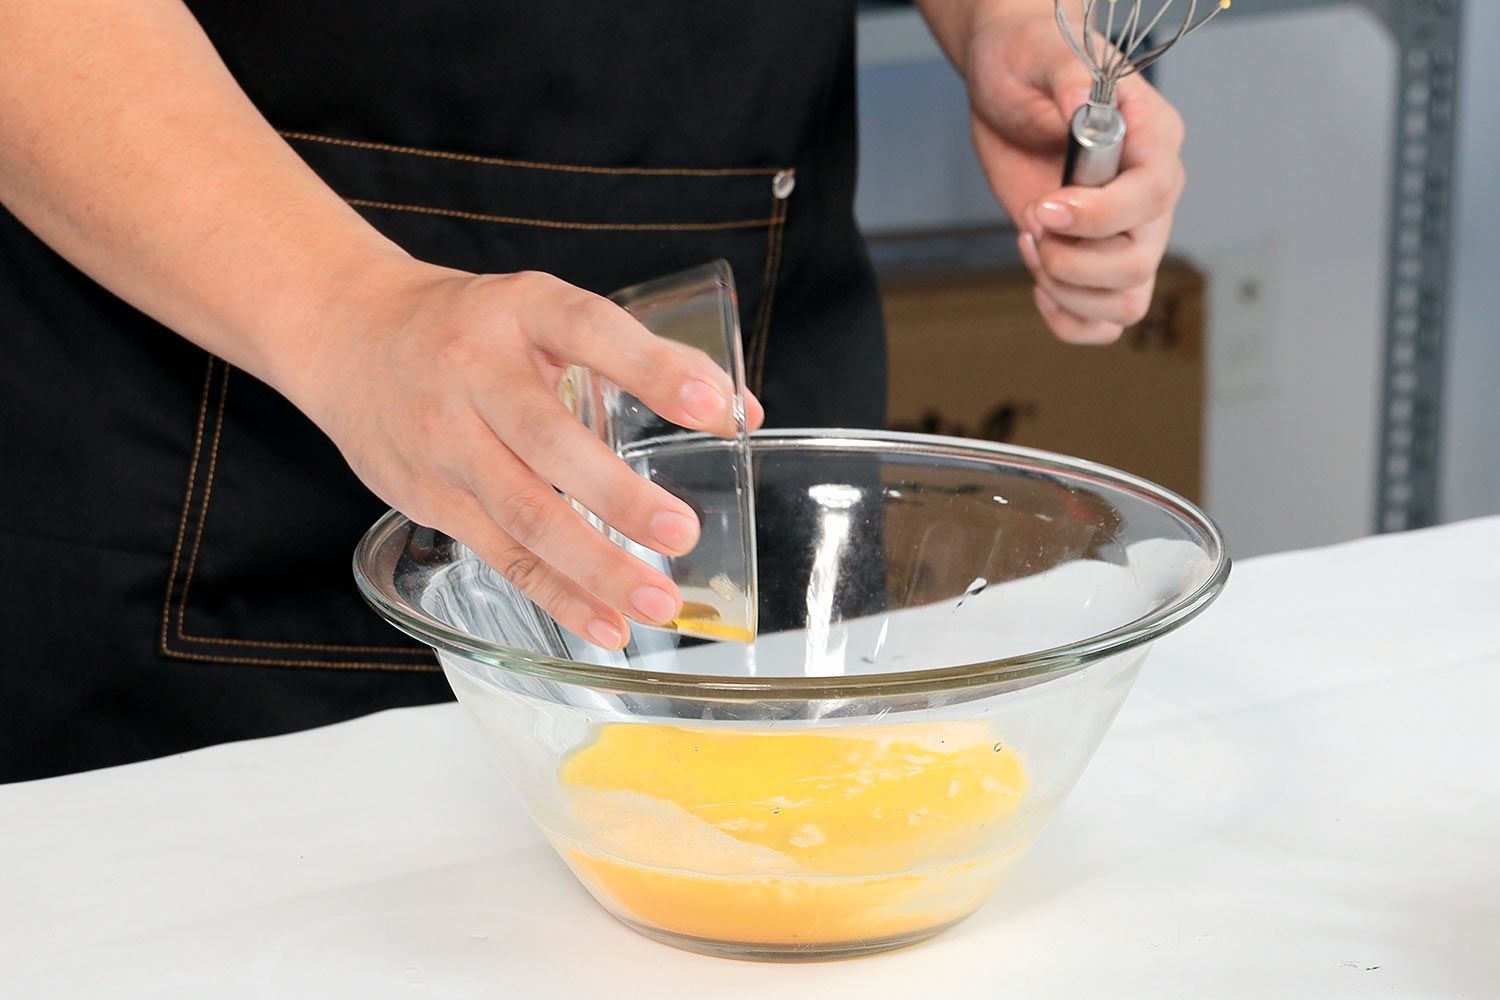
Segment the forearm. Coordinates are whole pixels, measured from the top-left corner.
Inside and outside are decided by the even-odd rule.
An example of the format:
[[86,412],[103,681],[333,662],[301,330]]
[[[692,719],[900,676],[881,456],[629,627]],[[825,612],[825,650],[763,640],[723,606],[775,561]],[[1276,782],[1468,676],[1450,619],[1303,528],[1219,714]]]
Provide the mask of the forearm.
[[8,0],[0,5],[0,201],[48,244],[112,291],[186,337],[275,385],[301,364],[322,323],[324,305],[367,285],[370,276],[410,261],[329,189],[285,144],[240,90],[190,13],[178,0]]
[[916,0],[923,17],[945,54],[962,75],[967,73],[968,41],[979,27],[998,17],[1025,16],[1052,16],[1054,9],[1053,0]]

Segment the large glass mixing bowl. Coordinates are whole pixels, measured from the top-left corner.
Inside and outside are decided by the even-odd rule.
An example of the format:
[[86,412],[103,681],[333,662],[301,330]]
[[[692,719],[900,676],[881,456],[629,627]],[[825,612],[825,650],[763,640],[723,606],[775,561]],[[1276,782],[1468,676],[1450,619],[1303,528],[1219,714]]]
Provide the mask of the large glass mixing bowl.
[[[639,627],[625,652],[604,650],[563,629],[461,544],[392,512],[373,527],[356,551],[356,577],[365,596],[393,624],[434,647],[450,682],[531,814],[582,883],[615,916],[648,936],[697,951],[752,958],[827,958],[868,953],[917,941],[956,923],[984,903],[1077,781],[1125,698],[1152,641],[1189,620],[1216,598],[1230,570],[1221,535],[1201,510],[1151,483],[1102,466],[1025,449],[917,435],[784,431],[753,439],[760,580],[760,634],[753,644],[715,643]],[[633,455],[639,470],[663,481],[691,478],[722,441],[680,439]]]

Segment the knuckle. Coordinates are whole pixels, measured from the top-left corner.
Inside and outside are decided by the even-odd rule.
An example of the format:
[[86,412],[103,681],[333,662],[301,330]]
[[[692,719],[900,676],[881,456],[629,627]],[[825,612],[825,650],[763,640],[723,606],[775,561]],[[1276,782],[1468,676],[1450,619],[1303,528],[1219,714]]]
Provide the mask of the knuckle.
[[521,545],[532,548],[545,539],[553,523],[552,496],[545,497],[529,489],[510,494],[504,501],[501,510],[504,517],[504,527]]
[[471,370],[483,364],[481,339],[470,334],[468,330],[460,327],[445,337],[435,346],[434,353],[437,367],[456,371]]
[[511,277],[514,282],[529,290],[539,292],[551,291],[564,283],[555,276],[545,272],[534,270],[524,270],[514,273]]
[[517,405],[514,414],[514,425],[518,434],[523,438],[542,448],[550,448],[555,444],[558,436],[558,416],[551,406],[545,404],[539,400],[528,400]]
[[1038,256],[1044,271],[1058,277],[1064,277],[1060,272],[1065,269],[1069,261],[1069,256],[1065,250],[1056,240],[1045,239],[1038,242],[1037,246]]
[[508,311],[492,312],[487,318],[487,324],[494,337],[501,341],[513,344],[525,340],[528,331],[525,324],[517,313]]
[[429,449],[441,447],[451,436],[453,427],[451,416],[445,407],[429,405],[414,407],[409,418],[409,426],[411,433]]
[[592,332],[609,329],[617,325],[620,321],[623,309],[601,295],[585,294],[579,298],[574,307],[578,321]]
[[567,627],[567,619],[571,604],[569,589],[562,581],[548,574],[541,574],[534,579],[527,589],[528,596],[542,609]]
[[561,279],[545,272],[529,270],[517,272],[506,276],[516,299],[528,309],[533,309],[548,303],[555,303],[557,296],[570,287]]
[[542,563],[536,555],[523,548],[514,548],[502,554],[494,568],[510,583],[536,598],[540,595],[536,593],[540,588],[542,573]]

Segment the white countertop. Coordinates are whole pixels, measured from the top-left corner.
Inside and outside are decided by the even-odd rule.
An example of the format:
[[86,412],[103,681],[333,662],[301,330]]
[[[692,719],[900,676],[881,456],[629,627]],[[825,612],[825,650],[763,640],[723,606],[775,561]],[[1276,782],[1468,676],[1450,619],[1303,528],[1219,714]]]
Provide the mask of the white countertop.
[[0,997],[486,997],[490,996],[973,997],[1491,997],[1500,995],[1500,519],[1249,561],[1237,567],[1223,599],[1194,624],[1161,642],[1084,779],[993,903],[955,930],[915,949],[849,962],[783,967],[680,954],[619,927],[585,895],[526,819],[458,707],[401,710],[294,736],[223,746],[160,761],[0,789]]

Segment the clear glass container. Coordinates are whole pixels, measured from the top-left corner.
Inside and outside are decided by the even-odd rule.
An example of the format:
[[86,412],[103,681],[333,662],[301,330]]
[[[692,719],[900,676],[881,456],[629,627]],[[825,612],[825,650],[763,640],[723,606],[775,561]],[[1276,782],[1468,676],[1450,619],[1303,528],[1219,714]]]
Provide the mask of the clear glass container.
[[[729,263],[721,260],[625,289],[609,296],[655,335],[702,354],[723,370],[732,389],[733,437],[717,440],[688,432],[664,420],[639,399],[601,375],[575,365],[565,373],[558,390],[573,413],[637,471],[686,502],[698,516],[701,536],[690,553],[665,557],[614,530],[580,505],[575,504],[594,526],[632,554],[659,569],[677,584],[683,598],[683,612],[665,628],[687,635],[749,643],[756,633],[757,579],[753,497],[745,406],[745,376],[735,288]],[[663,453],[656,445],[685,437],[699,440],[697,448]]]
[[[760,578],[760,634],[752,645],[706,642],[671,632],[640,630],[626,651],[607,651],[563,629],[459,543],[392,513],[373,526],[356,553],[356,576],[365,595],[390,622],[435,647],[448,679],[531,814],[581,881],[612,914],[648,936],[694,950],[746,959],[844,958],[904,945],[938,933],[982,906],[1073,787],[1121,706],[1152,641],[1192,618],[1217,596],[1230,570],[1220,533],[1205,515],[1180,497],[1125,473],[1054,455],[985,443],[899,434],[783,431],[753,436]],[[648,452],[649,460],[670,465],[718,443],[681,439]]]

